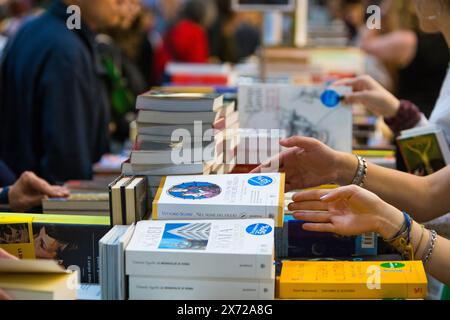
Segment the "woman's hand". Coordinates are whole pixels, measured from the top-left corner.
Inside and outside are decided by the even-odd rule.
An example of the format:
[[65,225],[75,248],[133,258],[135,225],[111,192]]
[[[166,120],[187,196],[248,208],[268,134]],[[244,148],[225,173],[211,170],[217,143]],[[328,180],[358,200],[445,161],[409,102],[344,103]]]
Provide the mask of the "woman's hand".
[[349,79],[343,79],[335,82],[332,86],[349,86],[353,88],[353,93],[346,94],[344,102],[349,104],[358,103],[362,104],[376,115],[388,118],[392,117],[396,115],[400,105],[400,101],[380,84],[370,76],[367,75]]
[[303,227],[306,231],[329,232],[345,236],[359,235],[368,232],[377,232],[384,238],[391,238],[400,230],[404,221],[403,213],[383,201],[376,195],[362,188],[353,185],[331,190],[316,190],[306,191],[295,194],[292,198],[294,202],[289,205],[289,209],[294,212],[295,218],[306,221]]
[[341,185],[349,184],[355,174],[358,164],[358,162],[355,156],[335,151],[316,139],[296,136],[287,139],[281,140],[280,143],[283,147],[290,148],[286,151],[281,153],[252,171],[252,173],[257,173],[273,171],[286,172],[286,191],[318,186],[324,184],[337,183]]

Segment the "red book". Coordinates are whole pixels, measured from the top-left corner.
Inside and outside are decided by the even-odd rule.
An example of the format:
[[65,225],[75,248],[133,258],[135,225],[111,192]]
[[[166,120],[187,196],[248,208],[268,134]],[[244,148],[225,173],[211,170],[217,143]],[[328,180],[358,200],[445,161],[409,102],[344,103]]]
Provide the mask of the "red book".
[[228,75],[204,75],[176,74],[172,74],[171,77],[171,83],[174,85],[215,85],[222,86],[220,85],[226,86],[230,84],[230,79]]

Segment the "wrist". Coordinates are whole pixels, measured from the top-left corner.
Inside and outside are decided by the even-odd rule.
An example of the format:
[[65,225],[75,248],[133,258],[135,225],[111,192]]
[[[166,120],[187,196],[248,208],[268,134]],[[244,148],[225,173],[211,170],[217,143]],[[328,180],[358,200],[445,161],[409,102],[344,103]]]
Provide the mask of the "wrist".
[[386,113],[384,115],[385,118],[391,118],[396,116],[400,107],[401,101],[394,96],[392,96],[389,100],[388,104],[387,105]]
[[378,234],[379,234],[385,239],[391,239],[400,231],[403,226],[404,222],[404,217],[403,213],[399,210],[389,205],[377,211],[379,212],[377,225],[376,229]]
[[351,184],[356,172],[358,168],[358,161],[357,157],[351,154],[339,152],[337,158],[337,164],[336,168],[337,172],[337,180],[336,180],[339,185],[343,186]]

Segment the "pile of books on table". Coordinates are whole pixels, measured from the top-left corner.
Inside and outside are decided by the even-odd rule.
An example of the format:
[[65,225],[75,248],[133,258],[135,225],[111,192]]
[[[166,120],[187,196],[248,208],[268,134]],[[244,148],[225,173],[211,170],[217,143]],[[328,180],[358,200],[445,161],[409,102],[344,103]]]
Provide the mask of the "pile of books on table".
[[274,299],[274,266],[273,262],[274,246],[274,221],[270,219],[249,219],[247,220],[214,220],[142,221],[137,224],[135,232],[126,250],[126,273],[129,277],[129,299],[180,299],[239,300]]
[[218,172],[224,172],[230,169],[221,167],[224,161],[225,140],[226,132],[230,133],[228,128],[236,128],[238,119],[234,103],[225,104],[221,94],[171,93],[152,91],[138,97],[136,105],[139,112],[137,119],[137,140],[129,161],[122,165],[122,175],[142,175],[147,177],[151,196],[154,197],[162,177],[169,175],[206,174],[213,172],[213,168]]

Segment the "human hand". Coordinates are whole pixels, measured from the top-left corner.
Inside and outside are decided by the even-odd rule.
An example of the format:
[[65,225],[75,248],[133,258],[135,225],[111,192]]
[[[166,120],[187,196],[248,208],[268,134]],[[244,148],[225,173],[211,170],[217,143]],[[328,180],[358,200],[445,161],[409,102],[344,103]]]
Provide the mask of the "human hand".
[[357,103],[363,104],[367,108],[373,113],[378,116],[382,116],[388,118],[396,115],[401,102],[380,84],[370,76],[366,75],[359,77],[339,80],[334,83],[333,86],[349,86],[353,88],[353,93],[345,95],[344,103],[352,104]]
[[31,208],[40,204],[43,198],[47,197],[56,198],[61,198],[69,196],[69,191],[65,188],[58,186],[52,186],[42,179],[38,177],[32,172],[24,172],[16,182],[15,184],[11,186],[8,194],[10,207],[12,211],[23,212]]
[[358,165],[356,157],[349,154],[341,153],[334,150],[317,140],[312,138],[296,136],[280,141],[280,145],[289,149],[279,154],[252,171],[252,173],[258,173],[272,171],[286,172],[286,191],[318,186],[323,184],[336,183],[342,185],[350,183],[356,171]]
[[402,212],[381,200],[378,196],[362,188],[352,185],[332,190],[313,190],[296,193],[292,198],[294,202],[289,205],[289,209],[295,212],[293,217],[307,222],[303,227],[305,230],[318,232],[330,232],[345,236],[351,236],[358,235],[369,232],[377,232],[384,238],[391,238],[401,229],[404,219]]
[[[4,250],[2,249],[0,249],[0,259],[17,259],[16,257],[10,254]],[[12,299],[6,292],[1,289],[0,290],[0,300],[12,300]]]

